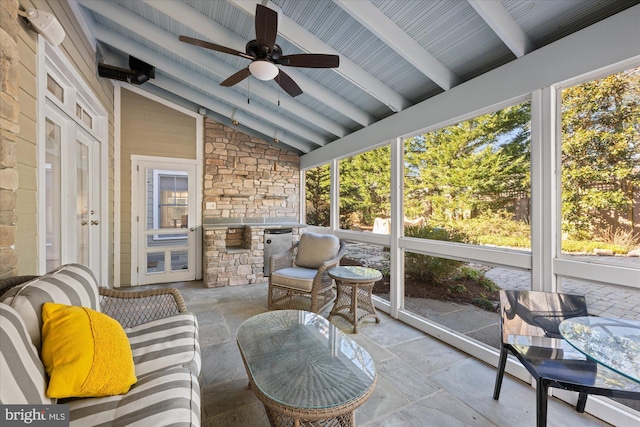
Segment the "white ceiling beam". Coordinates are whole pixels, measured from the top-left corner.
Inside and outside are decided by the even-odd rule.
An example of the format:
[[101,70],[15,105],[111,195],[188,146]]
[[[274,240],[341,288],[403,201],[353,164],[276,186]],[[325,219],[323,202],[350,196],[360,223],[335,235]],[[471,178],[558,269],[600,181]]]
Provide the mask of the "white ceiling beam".
[[319,146],[325,145],[328,141],[321,135],[281,115],[276,111],[263,107],[256,103],[247,104],[245,97],[233,91],[226,90],[218,85],[212,85],[209,79],[193,71],[187,69],[182,65],[146,48],[138,43],[132,41],[124,36],[106,28],[97,24],[93,27],[96,39],[152,65],[170,75],[187,82],[214,97],[226,102],[230,109],[236,108],[244,110],[263,121],[268,121],[280,128],[285,129],[291,134],[297,135],[314,143]]
[[[332,47],[321,40],[282,13],[279,16],[279,34],[290,42],[306,52],[313,53],[333,54],[340,55],[340,66],[333,70],[380,101],[393,111],[398,112],[407,108],[412,105],[408,100],[375,77],[342,55]],[[251,15],[255,16],[256,4],[263,2],[254,0],[227,0]],[[278,10],[276,5],[269,2],[268,6]]]
[[535,46],[532,41],[502,5],[499,0],[468,0],[468,2],[517,57],[519,58],[534,50]]
[[[180,83],[163,75],[159,75],[154,79],[149,81],[153,85],[163,89],[176,95],[190,100],[221,115],[228,117],[235,113],[235,119],[244,125],[249,127],[262,134],[267,135],[283,135],[280,130],[259,119],[240,114],[232,107],[223,103],[217,101],[193,89],[186,87]],[[307,143],[287,134],[282,142],[305,153],[309,153],[312,148],[309,143]]]
[[640,5],[636,5],[601,21],[536,50],[531,53],[472,79],[456,87],[432,97],[401,113],[390,116],[301,157],[300,162],[301,169],[317,166],[332,160],[361,152],[398,137],[408,137],[444,126],[453,119],[474,117],[481,111],[495,111],[495,106],[514,103],[529,97],[533,91],[578,77],[623,62],[629,67],[636,65],[640,57]]
[[[179,2],[171,2],[152,0],[141,0],[145,3],[175,20],[191,28],[212,42],[243,52],[247,41],[237,34],[215,21],[205,16],[186,4]],[[376,120],[372,115],[341,97],[294,68],[288,67],[285,72],[300,86],[304,93],[315,98],[344,116],[363,126],[367,126]]]
[[[79,0],[80,5],[113,21],[125,27],[151,42],[159,45],[177,55],[214,73],[224,79],[239,71],[223,61],[217,59],[211,54],[204,52],[204,49],[184,43],[179,41],[177,36],[163,30],[136,14],[123,7],[107,1],[85,0]],[[279,107],[327,132],[337,136],[343,136],[351,132],[343,126],[288,96],[280,97],[280,103]],[[263,83],[251,81],[251,93],[271,101],[279,99],[279,91]]]
[[428,52],[417,42],[398,26],[381,11],[368,1],[332,0],[341,8],[371,32],[444,90],[447,90],[461,82],[458,77]]

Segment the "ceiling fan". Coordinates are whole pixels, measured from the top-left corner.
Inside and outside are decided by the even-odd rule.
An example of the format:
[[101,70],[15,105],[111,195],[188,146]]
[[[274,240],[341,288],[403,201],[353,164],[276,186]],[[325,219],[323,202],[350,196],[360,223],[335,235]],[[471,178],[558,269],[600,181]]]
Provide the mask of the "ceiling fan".
[[249,41],[246,45],[244,53],[227,47],[181,35],[178,39],[183,42],[248,59],[252,61],[247,68],[241,70],[224,80],[220,85],[228,87],[232,86],[252,75],[260,80],[266,81],[274,79],[281,88],[293,97],[303,93],[299,86],[285,73],[275,65],[309,68],[335,68],[339,66],[339,56],[326,54],[303,54],[283,55],[280,46],[275,43],[277,34],[278,17],[277,12],[265,6],[258,4],[256,8],[255,23],[256,39]]

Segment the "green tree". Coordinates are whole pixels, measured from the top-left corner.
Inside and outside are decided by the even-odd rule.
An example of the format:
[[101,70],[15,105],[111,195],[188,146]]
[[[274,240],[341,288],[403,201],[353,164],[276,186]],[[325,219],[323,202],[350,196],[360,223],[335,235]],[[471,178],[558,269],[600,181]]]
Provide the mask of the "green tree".
[[633,204],[633,188],[640,188],[640,68],[615,74],[566,89],[562,93],[562,196],[563,230],[571,239],[584,240],[597,238],[599,234],[608,228],[611,221],[617,222],[619,216],[629,215]]
[[434,221],[441,222],[463,218],[469,214],[491,210],[514,210],[515,194],[529,194],[530,170],[530,103],[524,103],[408,139],[405,143],[405,203],[407,211],[415,215],[420,212]]
[[307,225],[324,226],[328,227],[330,224],[330,165],[326,164],[315,168],[307,170],[305,174],[306,217],[306,221]]
[[340,208],[341,228],[350,228],[354,213],[359,222],[369,226],[373,225],[375,217],[388,217],[390,213],[390,146],[386,145],[345,159],[340,160]]

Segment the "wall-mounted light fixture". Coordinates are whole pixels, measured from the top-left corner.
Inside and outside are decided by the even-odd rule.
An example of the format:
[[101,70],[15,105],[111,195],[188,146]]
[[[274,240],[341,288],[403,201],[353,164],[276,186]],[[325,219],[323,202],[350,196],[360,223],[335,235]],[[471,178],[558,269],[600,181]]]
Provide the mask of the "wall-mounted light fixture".
[[52,13],[30,8],[25,11],[19,10],[18,14],[23,17],[32,29],[43,36],[47,42],[53,46],[57,46],[62,43],[66,35],[64,30],[59,22]]

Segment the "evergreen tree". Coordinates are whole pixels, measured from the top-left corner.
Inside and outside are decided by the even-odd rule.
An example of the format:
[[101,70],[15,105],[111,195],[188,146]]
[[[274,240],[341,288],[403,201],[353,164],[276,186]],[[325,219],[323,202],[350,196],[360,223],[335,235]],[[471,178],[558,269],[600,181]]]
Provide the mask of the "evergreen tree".
[[371,227],[376,217],[388,217],[390,213],[390,145],[382,147],[340,160],[340,206],[341,228],[350,228],[352,219],[355,213],[357,222]]
[[479,212],[502,209],[513,210],[516,195],[529,193],[530,171],[530,105],[525,103],[472,119],[432,132],[408,139],[405,143],[405,210],[415,213],[422,209],[422,214],[438,222],[460,219]]
[[630,216],[633,205],[633,190],[640,187],[640,67],[632,70],[615,74],[566,89],[562,93],[562,197],[563,231],[576,240],[590,240],[609,228],[611,223],[625,222]]
[[330,224],[330,165],[326,164],[321,166],[307,170],[305,176],[306,217],[306,221],[307,225],[324,226],[328,227]]

